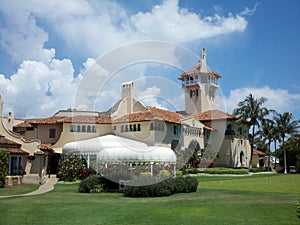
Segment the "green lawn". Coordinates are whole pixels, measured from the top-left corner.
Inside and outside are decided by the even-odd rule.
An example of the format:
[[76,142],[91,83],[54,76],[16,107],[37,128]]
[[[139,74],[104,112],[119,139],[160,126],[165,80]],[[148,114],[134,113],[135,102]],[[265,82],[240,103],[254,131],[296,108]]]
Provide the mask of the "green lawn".
[[37,189],[38,189],[39,185],[33,184],[21,184],[21,185],[6,187],[2,189],[0,187],[0,196],[4,196],[17,195],[26,193],[31,192]]
[[77,193],[78,184],[57,184],[52,192],[38,196],[22,197],[17,197],[6,199],[0,199],[0,224],[73,224],[152,224],[300,224],[300,220],[296,216],[295,202],[300,196],[300,175],[257,175],[250,177],[210,177],[198,176],[199,187],[197,192],[188,194],[178,194],[167,197],[155,198],[127,198],[118,193],[92,194]]

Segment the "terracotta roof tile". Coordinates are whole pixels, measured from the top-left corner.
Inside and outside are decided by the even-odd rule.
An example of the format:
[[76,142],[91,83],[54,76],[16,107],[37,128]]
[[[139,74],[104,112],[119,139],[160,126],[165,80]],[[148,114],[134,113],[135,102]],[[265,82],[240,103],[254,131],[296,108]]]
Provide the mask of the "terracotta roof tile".
[[44,155],[45,153],[44,152],[40,150],[36,150],[34,153],[34,155]]
[[[30,154],[28,152],[20,148],[3,148],[6,149],[12,154]],[[4,149],[0,149],[1,150],[2,150]]]
[[27,121],[23,121],[25,122],[22,122],[18,124],[17,124],[13,126],[17,128],[21,128],[34,127],[31,125],[32,124]]
[[253,155],[265,156],[266,154],[264,152],[254,149],[253,150]]
[[18,143],[6,138],[6,137],[1,134],[0,135],[0,145],[13,145],[20,146],[22,145]]
[[238,119],[238,118],[230,114],[217,110],[208,110],[208,111],[201,113],[195,115],[196,118],[198,118],[198,120],[203,121],[219,120],[221,119],[234,120]]
[[51,143],[46,143],[48,144],[43,143],[39,145],[39,149],[46,150],[51,150],[52,148],[52,147]]
[[166,110],[161,109],[154,107],[147,107],[148,111],[144,112],[138,112],[129,114],[113,120],[114,123],[125,122],[135,122],[144,121],[159,120],[163,120],[167,122],[175,123],[179,124],[181,123],[180,121],[183,117],[183,116],[175,112],[173,112]]
[[45,125],[50,124],[59,124],[63,122],[63,119],[66,117],[54,116],[53,116],[51,117],[46,118],[32,119],[26,121],[30,123],[31,124],[41,124]]
[[111,123],[111,118],[108,116],[75,116],[73,117],[67,117],[63,119],[63,122],[68,123],[82,123],[103,124],[107,124]]

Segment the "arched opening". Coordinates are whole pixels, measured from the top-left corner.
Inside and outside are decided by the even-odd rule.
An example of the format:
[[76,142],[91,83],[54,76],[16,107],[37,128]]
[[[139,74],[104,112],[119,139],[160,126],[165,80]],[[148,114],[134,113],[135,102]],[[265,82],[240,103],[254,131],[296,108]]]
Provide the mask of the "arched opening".
[[193,167],[198,168],[200,164],[201,154],[201,150],[200,145],[196,140],[192,140],[194,141],[191,141],[188,147],[188,152],[189,156],[188,165]]
[[244,154],[242,150],[240,153],[240,166],[243,167],[244,167],[244,162],[245,162],[244,158]]

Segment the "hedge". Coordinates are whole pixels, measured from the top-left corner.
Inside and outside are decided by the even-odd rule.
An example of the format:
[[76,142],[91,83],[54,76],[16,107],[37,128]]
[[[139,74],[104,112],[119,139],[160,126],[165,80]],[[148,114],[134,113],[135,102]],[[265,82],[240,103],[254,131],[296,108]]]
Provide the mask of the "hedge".
[[92,175],[81,181],[79,187],[78,186],[78,191],[84,193],[94,193],[109,192],[119,190],[119,184],[110,180],[106,178],[101,176]]
[[216,167],[212,168],[204,168],[206,169],[200,168],[196,168],[184,169],[186,170],[182,172],[185,174],[196,174],[200,173],[215,174],[248,174],[248,169],[242,168],[221,168]]
[[9,158],[10,152],[5,149],[0,149],[0,188],[3,188],[5,185],[5,180],[8,175],[9,167],[8,169],[9,163]]
[[[126,184],[124,195],[127,197],[155,197],[168,196],[172,194],[179,193],[183,193],[194,192],[197,190],[198,182],[196,178],[187,176],[188,177],[183,177],[169,178],[161,181],[157,183],[154,183],[149,185],[141,185],[137,186],[136,187],[137,183],[134,183],[131,187],[130,182],[127,186]],[[148,179],[147,183],[151,183]],[[156,178],[149,178],[152,179],[158,179]],[[142,184],[142,180],[141,183]]]

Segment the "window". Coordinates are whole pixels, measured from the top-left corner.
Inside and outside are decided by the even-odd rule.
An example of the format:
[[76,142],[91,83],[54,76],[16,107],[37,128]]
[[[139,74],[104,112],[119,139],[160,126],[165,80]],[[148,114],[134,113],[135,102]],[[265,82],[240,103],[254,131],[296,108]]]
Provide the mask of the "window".
[[151,131],[154,130],[154,124],[152,123],[150,123],[150,129]]
[[84,124],[82,127],[82,132],[86,132],[86,126]]
[[125,132],[128,132],[128,125],[125,125]]
[[87,127],[87,132],[91,132],[91,126],[89,124]]
[[92,126],[92,132],[95,133],[96,133],[96,126],[94,126],[96,125]]
[[75,132],[75,127],[76,126],[72,125],[70,127],[70,132]]
[[133,131],[136,131],[137,129],[136,124],[134,124],[133,127]]
[[80,125],[77,125],[77,129],[76,132],[80,132],[81,130],[81,129]]
[[49,138],[55,138],[56,133],[56,129],[49,129]]
[[10,156],[9,173],[10,176],[17,175],[24,175],[24,173],[22,165],[22,157],[20,156]]
[[139,123],[137,126],[137,131],[141,131],[141,127]]
[[179,133],[179,131],[178,126],[173,126],[172,129],[173,127],[172,131],[173,129],[173,135],[178,135]]
[[121,132],[124,132],[124,125],[122,125],[121,128]]

